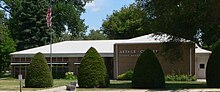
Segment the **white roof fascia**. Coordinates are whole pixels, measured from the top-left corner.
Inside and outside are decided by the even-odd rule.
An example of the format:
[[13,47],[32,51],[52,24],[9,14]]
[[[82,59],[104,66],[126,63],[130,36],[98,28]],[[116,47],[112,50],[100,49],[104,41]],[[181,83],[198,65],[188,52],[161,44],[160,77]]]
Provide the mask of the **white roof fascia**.
[[[11,65],[27,65],[31,63],[29,63],[11,63]],[[53,64],[68,64],[66,63],[52,63]],[[51,64],[51,63],[47,63],[47,64]]]
[[[60,54],[56,53],[52,53],[52,57],[84,57],[85,53],[67,53],[66,54],[58,53]],[[28,54],[20,54],[10,55],[13,57],[18,57],[16,58],[23,57],[34,57],[35,54],[30,54],[26,53]],[[101,57],[113,57],[114,56],[113,53],[99,53]],[[50,57],[50,54],[44,54],[45,57]]]
[[202,53],[206,54],[205,53],[211,54],[213,52],[200,48],[201,47],[197,47],[195,50],[195,54],[196,53],[204,54]]

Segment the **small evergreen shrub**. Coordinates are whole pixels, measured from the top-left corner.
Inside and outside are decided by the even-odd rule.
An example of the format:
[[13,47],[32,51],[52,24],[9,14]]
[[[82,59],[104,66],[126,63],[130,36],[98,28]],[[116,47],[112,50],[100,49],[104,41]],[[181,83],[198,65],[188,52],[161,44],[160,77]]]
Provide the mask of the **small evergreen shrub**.
[[165,83],[164,74],[159,62],[156,56],[153,52],[153,51],[148,49],[146,50],[139,56],[136,64],[134,70],[134,72],[132,80],[132,87],[135,88],[163,88],[165,87]]
[[66,72],[65,75],[65,79],[74,80],[78,79],[76,77],[76,75],[75,77],[73,72]]
[[11,75],[12,73],[8,71],[4,73],[0,73],[0,78],[12,78],[14,76]]
[[206,78],[207,86],[210,87],[215,88],[219,88],[220,86],[220,65],[219,67],[220,63],[220,42],[218,42],[216,46],[213,51],[213,52],[210,57],[207,64],[206,73]]
[[107,73],[107,69],[104,63],[104,61],[103,59],[96,50],[95,48],[91,47],[86,53],[84,57],[82,58],[78,74],[78,83],[79,87],[84,88],[91,88],[108,87],[109,83],[109,78]]
[[126,72],[122,74],[118,75],[117,79],[120,80],[132,80],[133,74],[133,70],[129,69],[131,70],[129,70]]
[[53,85],[53,80],[52,75],[46,60],[43,54],[39,52],[40,53],[38,53],[33,57],[32,61],[29,66],[28,65],[27,72],[25,82],[25,87],[32,88],[39,88],[52,87]]
[[195,75],[179,74],[173,74],[169,75],[166,75],[165,80],[168,81],[196,81],[196,79]]

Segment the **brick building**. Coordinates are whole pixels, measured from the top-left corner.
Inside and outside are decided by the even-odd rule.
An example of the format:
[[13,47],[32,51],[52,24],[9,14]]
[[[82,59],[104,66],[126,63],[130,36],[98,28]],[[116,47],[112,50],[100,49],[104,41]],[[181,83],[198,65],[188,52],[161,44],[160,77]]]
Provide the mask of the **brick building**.
[[12,74],[15,78],[19,74],[26,75],[26,69],[32,60],[32,58],[38,51],[44,54],[48,62],[48,66],[52,65],[53,69],[57,74],[69,71],[73,71],[77,75],[80,62],[82,58],[86,52],[90,47],[94,47],[98,51],[105,61],[110,78],[116,78],[120,74],[127,71],[129,69],[133,69],[135,65],[137,59],[141,52],[146,49],[150,49],[154,50],[159,60],[163,70],[165,74],[169,74],[174,71],[179,73],[188,74],[195,74],[199,78],[205,78],[205,70],[208,59],[211,52],[197,47],[192,42],[186,41],[180,46],[182,51],[183,58],[177,62],[171,63],[158,54],[156,53],[161,51],[162,47],[161,46],[162,42],[166,41],[166,37],[159,36],[162,39],[158,39],[158,36],[157,36],[153,36],[153,34],[148,34],[150,35],[146,35],[130,39],[118,40],[94,40],[72,41],[66,41],[52,44],[52,63],[50,60],[50,45],[47,45],[34,48],[16,52],[10,54],[11,56],[11,62]]

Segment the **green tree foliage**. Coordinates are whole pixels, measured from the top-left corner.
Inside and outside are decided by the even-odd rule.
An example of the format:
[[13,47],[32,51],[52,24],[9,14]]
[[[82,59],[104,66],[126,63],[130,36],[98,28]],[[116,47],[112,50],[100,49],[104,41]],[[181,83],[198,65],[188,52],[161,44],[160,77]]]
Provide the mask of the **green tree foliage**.
[[[219,22],[220,16],[220,11],[218,11],[220,8],[220,4],[219,0],[135,0],[140,4],[141,4],[143,9],[147,11],[146,12],[145,16],[147,16],[150,20],[151,18],[151,25],[150,27],[156,32],[161,32],[169,34],[176,36],[180,38],[184,38],[195,42],[199,44],[206,45],[208,47],[217,41],[220,37],[220,32],[219,34],[220,28],[219,29],[220,20]],[[172,39],[176,39],[176,37],[169,37]]]
[[[0,9],[2,9],[10,14],[8,25],[10,30],[13,34],[12,35],[17,44],[17,50],[21,50],[30,48],[44,45],[49,43],[50,38],[49,38],[50,33],[51,33],[46,26],[46,17],[47,9],[49,5],[49,0],[0,0]],[[85,26],[84,21],[83,19],[80,19],[81,14],[85,11],[84,8],[86,2],[90,2],[93,0],[52,0],[52,27],[54,32],[53,33],[53,41],[56,42],[62,41],[64,40],[83,39],[87,26]]]
[[108,40],[107,35],[103,34],[102,31],[98,30],[91,30],[89,35],[84,38],[87,40],[107,40],[107,38]]
[[[86,1],[76,0],[55,0],[53,3],[53,21],[52,19],[53,24],[53,28],[55,32],[55,41],[70,40],[79,39],[83,39],[83,36],[84,38],[87,27],[84,23],[84,19],[80,19],[81,14],[85,11],[84,6]],[[69,38],[63,37],[64,36],[69,36]]]
[[84,57],[83,57],[80,65],[78,77],[78,81],[79,87],[86,88],[91,88],[104,87],[108,87],[109,84],[109,80],[106,67],[104,63],[104,60],[103,59],[96,50],[95,48],[91,47],[86,53]]
[[48,44],[49,40],[49,31],[46,25],[46,16],[48,5],[47,0],[24,0],[13,2],[15,1],[9,1],[5,0],[7,1],[6,4],[7,4],[11,14],[11,16],[9,20],[9,29],[11,30],[13,38],[14,38],[17,44],[17,50],[21,50],[31,48]]
[[106,17],[108,18],[103,22],[101,29],[110,39],[124,39],[131,38],[147,34],[152,32],[153,31],[148,28],[149,22],[147,18],[148,17],[144,15],[145,13],[146,12],[142,10],[138,4],[132,4],[128,7],[122,7],[121,10],[118,11],[114,11],[112,15]]
[[25,81],[25,87],[38,88],[52,87],[53,85],[53,80],[52,75],[50,71],[49,67],[45,58],[43,54],[39,52],[40,53],[38,53],[33,57],[32,61],[28,67],[27,69],[27,73]]
[[4,12],[0,10],[0,24],[2,25],[4,22]]
[[8,68],[9,68],[10,61],[9,63],[10,57],[9,55],[12,51],[13,53],[16,49],[15,50],[16,45],[12,38],[11,39],[10,32],[7,27],[4,23],[5,23],[4,16],[4,14],[1,10],[0,12],[0,74],[1,76],[3,70],[4,71]]
[[134,72],[132,80],[132,87],[137,88],[163,88],[165,87],[165,83],[164,74],[159,62],[156,56],[153,52],[153,51],[148,49],[146,50],[139,56],[136,64],[134,70]]
[[220,52],[220,43],[218,40],[217,44],[218,43],[214,49],[208,61],[206,71],[206,78],[207,86],[210,87],[219,88],[220,86],[220,72],[219,74],[220,66],[219,68],[220,60],[220,56],[219,58]]

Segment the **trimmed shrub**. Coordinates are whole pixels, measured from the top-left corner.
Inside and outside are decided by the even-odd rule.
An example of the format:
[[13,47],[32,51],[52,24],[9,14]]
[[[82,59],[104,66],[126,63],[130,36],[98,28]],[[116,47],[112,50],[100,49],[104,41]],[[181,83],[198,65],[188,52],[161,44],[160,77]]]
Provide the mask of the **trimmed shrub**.
[[195,75],[179,74],[173,74],[169,75],[166,75],[165,80],[168,81],[196,81],[196,79]]
[[153,52],[153,51],[148,49],[144,51],[138,58],[136,65],[135,64],[134,72],[132,80],[132,87],[135,88],[163,88],[165,87],[165,83],[164,74],[160,64],[156,56]]
[[25,81],[25,87],[35,88],[39,88],[52,87],[53,85],[53,80],[52,75],[50,71],[49,67],[45,58],[43,54],[39,52],[40,53],[38,53],[33,57],[32,61],[28,67],[27,69],[27,73]]
[[78,83],[79,87],[86,88],[91,88],[104,87],[108,87],[109,83],[109,78],[107,73],[107,69],[104,63],[104,61],[103,59],[96,50],[96,49],[92,47],[86,52],[85,56],[82,59],[79,70],[78,75]]
[[213,52],[210,57],[207,64],[206,73],[206,79],[207,85],[208,87],[219,88],[220,86],[220,66],[219,68],[220,62],[220,42],[218,42],[218,43],[214,49]]
[[122,74],[118,75],[117,79],[120,80],[132,80],[133,74],[133,70],[129,69],[131,70],[129,70],[126,72]]

